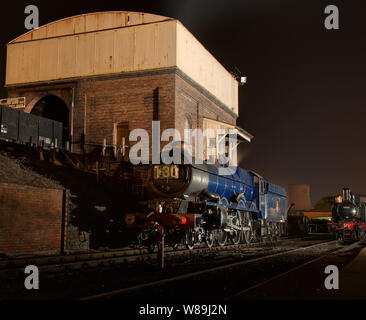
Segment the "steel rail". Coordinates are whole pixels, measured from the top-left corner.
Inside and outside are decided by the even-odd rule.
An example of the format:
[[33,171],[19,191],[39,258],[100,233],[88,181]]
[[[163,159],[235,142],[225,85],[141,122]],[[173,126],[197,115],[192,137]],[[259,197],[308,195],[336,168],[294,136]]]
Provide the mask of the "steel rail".
[[[69,271],[77,269],[86,269],[90,267],[94,267],[110,265],[114,265],[120,263],[138,262],[142,260],[153,261],[157,259],[157,252],[149,253],[147,249],[142,249],[143,254],[140,253],[139,249],[126,249],[126,250],[78,254],[48,257],[40,257],[2,261],[0,261],[0,275],[5,273],[14,272],[24,272],[23,268],[29,265],[36,265],[40,271],[46,272]],[[181,249],[175,250],[169,246],[165,248],[167,256],[192,255],[208,252],[215,252],[229,249],[257,247],[268,245],[281,243],[290,239],[281,239],[276,241],[267,241],[255,242],[247,244],[235,244],[226,245],[222,247],[218,246],[208,248],[204,245],[200,245],[192,250],[186,249]]]

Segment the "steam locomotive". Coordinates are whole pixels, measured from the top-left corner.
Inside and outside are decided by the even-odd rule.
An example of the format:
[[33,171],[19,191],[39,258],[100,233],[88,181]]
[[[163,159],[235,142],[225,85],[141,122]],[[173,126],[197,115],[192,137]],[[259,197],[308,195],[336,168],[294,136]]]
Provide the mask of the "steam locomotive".
[[180,243],[184,244],[191,250],[196,244],[203,243],[210,248],[215,242],[222,247],[228,240],[235,244],[240,242],[249,243],[255,238],[265,237],[276,238],[285,233],[287,198],[286,191],[281,187],[267,181],[260,175],[252,171],[247,171],[237,167],[232,168],[231,174],[224,175],[220,174],[220,166],[213,164],[202,163],[204,164],[186,164],[150,165],[150,187],[156,196],[148,202],[152,210],[149,214],[139,213],[125,214],[125,221],[128,226],[140,229],[139,240],[146,246],[153,246],[156,238],[157,226],[162,226],[167,242],[174,246]]
[[342,196],[340,195],[335,198],[335,203],[332,209],[332,222],[328,224],[330,231],[334,233],[339,241],[344,242],[364,240],[366,239],[366,235],[365,231],[366,227],[366,196],[355,194],[348,188],[343,188],[342,192]]

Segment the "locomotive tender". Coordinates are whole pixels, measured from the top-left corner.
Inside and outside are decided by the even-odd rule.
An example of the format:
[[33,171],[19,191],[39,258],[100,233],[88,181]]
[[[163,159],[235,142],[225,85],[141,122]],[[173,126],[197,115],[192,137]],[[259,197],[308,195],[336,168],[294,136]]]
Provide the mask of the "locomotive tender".
[[150,174],[150,182],[151,188],[157,196],[150,203],[153,210],[150,214],[126,214],[125,219],[127,225],[143,229],[139,236],[148,245],[154,242],[154,229],[157,224],[161,225],[164,229],[167,242],[173,245],[182,242],[191,250],[195,244],[205,242],[208,247],[212,246],[215,240],[221,247],[229,240],[236,245],[240,242],[249,243],[255,238],[266,236],[273,238],[277,238],[285,232],[287,198],[286,191],[281,187],[267,181],[262,177],[254,172],[235,167],[233,175],[219,175],[219,166],[212,164],[202,163],[204,164],[187,164],[151,165]]
[[366,240],[365,228],[366,230],[366,196],[355,194],[348,188],[343,188],[342,192],[342,196],[336,196],[335,203],[332,209],[332,222],[328,224],[330,231],[334,233],[340,242]]

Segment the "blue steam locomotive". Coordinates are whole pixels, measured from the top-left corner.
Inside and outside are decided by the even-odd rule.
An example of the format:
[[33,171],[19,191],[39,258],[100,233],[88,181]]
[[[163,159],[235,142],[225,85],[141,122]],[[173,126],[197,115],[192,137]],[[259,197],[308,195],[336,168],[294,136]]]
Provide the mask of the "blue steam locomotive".
[[287,198],[286,191],[281,187],[267,181],[255,172],[244,170],[238,167],[234,167],[231,175],[221,175],[219,171],[220,167],[216,165],[203,163],[205,164],[188,164],[152,165],[150,172],[150,186],[156,196],[150,203],[154,211],[147,215],[137,214],[130,214],[126,216],[127,224],[142,227],[141,239],[148,241],[151,237],[153,226],[157,224],[163,225],[168,241],[174,245],[182,240],[190,250],[197,244],[203,242],[210,248],[216,240],[218,245],[223,246],[229,239],[234,245],[240,242],[249,243],[255,238],[265,237],[276,238],[285,233]]

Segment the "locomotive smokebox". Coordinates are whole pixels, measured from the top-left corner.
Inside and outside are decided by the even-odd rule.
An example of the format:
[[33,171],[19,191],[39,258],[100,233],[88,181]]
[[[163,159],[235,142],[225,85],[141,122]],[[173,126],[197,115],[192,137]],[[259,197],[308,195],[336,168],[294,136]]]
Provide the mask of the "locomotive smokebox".
[[342,219],[349,220],[358,217],[359,213],[358,209],[356,205],[349,201],[345,201],[341,206],[341,207],[339,211],[339,215]]

